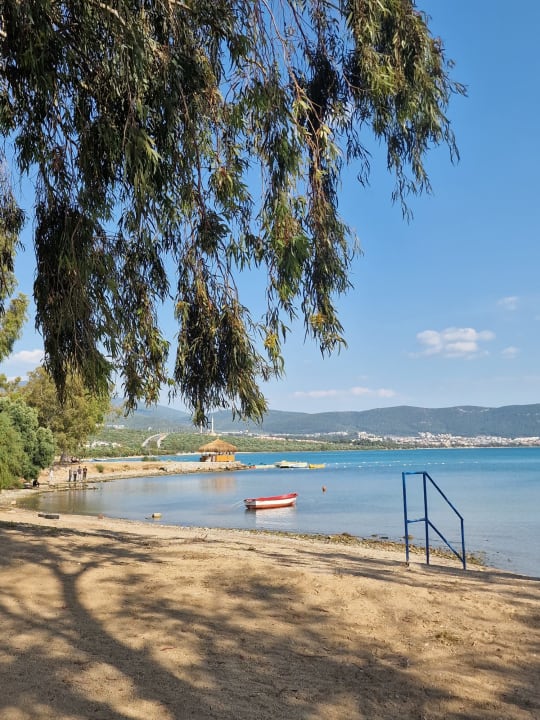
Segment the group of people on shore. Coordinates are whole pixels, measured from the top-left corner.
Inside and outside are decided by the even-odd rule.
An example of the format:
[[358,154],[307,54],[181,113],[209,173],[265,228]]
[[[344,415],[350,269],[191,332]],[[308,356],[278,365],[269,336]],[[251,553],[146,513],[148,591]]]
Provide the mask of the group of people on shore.
[[68,473],[68,482],[86,481],[87,477],[87,466],[81,467],[79,464],[78,468],[69,468]]

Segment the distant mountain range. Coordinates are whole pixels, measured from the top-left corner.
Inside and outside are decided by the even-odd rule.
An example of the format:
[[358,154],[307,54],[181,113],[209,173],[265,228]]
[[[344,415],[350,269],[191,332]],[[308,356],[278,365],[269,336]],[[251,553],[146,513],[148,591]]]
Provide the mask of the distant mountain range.
[[[443,434],[466,437],[491,436],[510,438],[540,436],[540,404],[503,406],[498,408],[463,406],[435,409],[404,406],[358,411],[313,413],[290,412],[270,410],[261,425],[233,419],[229,411],[212,412],[215,433],[222,433],[247,431],[257,434],[304,436],[367,433],[379,436],[413,437],[426,432],[438,435]],[[140,409],[128,417],[109,418],[108,422],[128,428],[161,431],[194,431],[191,419],[187,413],[159,405],[155,407]]]

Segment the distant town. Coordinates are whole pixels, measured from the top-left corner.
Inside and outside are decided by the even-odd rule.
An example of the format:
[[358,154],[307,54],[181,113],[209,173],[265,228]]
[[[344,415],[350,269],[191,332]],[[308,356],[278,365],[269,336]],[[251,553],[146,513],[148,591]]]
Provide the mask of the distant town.
[[458,436],[447,434],[434,434],[427,432],[423,432],[413,437],[381,437],[368,433],[359,432],[357,437],[361,440],[364,439],[373,442],[389,442],[408,447],[417,447],[421,448],[432,447],[505,447],[528,446],[540,446],[540,437],[526,437],[510,438],[494,436],[478,436],[470,437]]

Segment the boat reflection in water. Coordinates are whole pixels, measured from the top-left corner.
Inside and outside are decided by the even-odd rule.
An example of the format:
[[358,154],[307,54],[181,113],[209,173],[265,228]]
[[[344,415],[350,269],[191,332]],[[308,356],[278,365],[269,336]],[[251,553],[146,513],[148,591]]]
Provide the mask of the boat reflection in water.
[[264,530],[282,532],[294,532],[298,519],[298,515],[296,506],[273,509],[272,512],[253,512],[246,510],[245,515],[246,523],[256,530]]

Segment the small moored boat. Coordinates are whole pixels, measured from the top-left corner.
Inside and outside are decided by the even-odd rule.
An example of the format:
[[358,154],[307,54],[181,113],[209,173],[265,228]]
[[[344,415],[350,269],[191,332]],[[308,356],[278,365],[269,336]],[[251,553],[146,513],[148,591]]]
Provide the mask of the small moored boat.
[[292,461],[282,460],[274,464],[278,468],[308,468],[308,462]]
[[325,464],[321,464],[323,463],[319,464],[309,464],[309,469],[321,469],[325,467]]
[[252,510],[267,509],[280,508],[292,506],[295,504],[298,493],[290,493],[281,495],[265,497],[251,498],[244,499],[245,509]]

